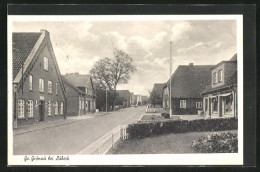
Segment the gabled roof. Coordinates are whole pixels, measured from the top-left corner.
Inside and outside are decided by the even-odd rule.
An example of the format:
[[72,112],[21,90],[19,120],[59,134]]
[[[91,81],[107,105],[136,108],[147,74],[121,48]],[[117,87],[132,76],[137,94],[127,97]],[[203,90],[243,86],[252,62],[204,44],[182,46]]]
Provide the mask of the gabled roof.
[[231,61],[237,61],[237,54],[236,52],[230,60]]
[[129,97],[130,99],[130,94],[131,94],[129,90],[118,90],[116,91],[120,97]]
[[163,87],[167,84],[165,83],[155,83],[153,87],[152,92],[161,93],[163,92]]
[[210,69],[214,66],[212,65],[180,65],[176,70],[172,76],[172,98],[201,98],[200,94],[209,83],[210,83],[211,79],[211,74]]
[[24,64],[25,62],[35,45],[41,34],[40,32],[17,32],[16,34],[16,32],[12,34],[12,42],[13,64],[13,79],[16,77],[21,68],[23,62]]
[[84,87],[88,85],[90,82],[92,85],[91,76],[89,75],[84,75],[77,73],[68,73],[70,74],[63,75],[63,77],[73,84],[76,87]]
[[65,78],[62,76],[62,78],[63,82],[64,82],[70,86],[70,87],[74,89],[78,92],[82,94],[85,94],[85,92],[84,92],[78,88],[76,87],[70,82]]

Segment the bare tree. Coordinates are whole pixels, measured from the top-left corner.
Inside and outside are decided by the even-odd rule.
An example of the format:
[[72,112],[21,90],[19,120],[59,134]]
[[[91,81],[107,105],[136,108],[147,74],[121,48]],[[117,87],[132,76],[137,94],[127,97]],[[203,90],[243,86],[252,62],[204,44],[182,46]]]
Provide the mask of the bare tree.
[[[90,71],[93,77],[94,81],[104,89],[107,89],[114,92],[114,95],[116,95],[116,91],[118,84],[123,84],[127,83],[130,78],[130,74],[136,72],[136,67],[131,63],[133,62],[132,57],[123,51],[118,49],[115,49],[113,58],[106,58],[108,57],[103,58],[96,62]],[[116,98],[114,101],[113,108],[114,110],[115,102]]]

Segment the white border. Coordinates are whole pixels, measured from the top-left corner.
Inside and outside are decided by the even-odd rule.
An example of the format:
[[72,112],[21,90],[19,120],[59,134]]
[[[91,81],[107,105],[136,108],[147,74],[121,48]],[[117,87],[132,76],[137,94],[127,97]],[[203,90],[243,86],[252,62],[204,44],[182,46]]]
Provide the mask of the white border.
[[[9,15],[8,18],[8,115],[8,165],[82,165],[243,165],[243,16],[241,15],[142,15],[142,17],[135,15],[115,15],[97,16],[93,15],[89,16],[84,15],[78,16],[70,16],[66,15],[60,16],[30,16],[32,15],[15,16]],[[135,21],[173,20],[237,20],[237,46],[238,72],[238,142],[238,153],[198,154],[156,154],[148,155],[150,154],[142,155],[73,155],[69,156],[70,160],[68,161],[33,161],[35,162],[28,161],[24,162],[24,155],[13,155],[13,145],[12,112],[13,93],[12,88],[12,23],[18,21],[65,21],[63,20],[70,21]]]

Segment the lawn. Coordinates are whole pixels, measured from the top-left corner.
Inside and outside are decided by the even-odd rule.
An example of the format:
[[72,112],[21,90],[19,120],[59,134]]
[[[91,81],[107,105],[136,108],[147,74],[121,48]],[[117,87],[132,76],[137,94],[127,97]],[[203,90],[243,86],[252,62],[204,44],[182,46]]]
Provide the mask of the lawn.
[[[108,154],[170,154],[191,153],[195,153],[191,147],[192,141],[197,139],[202,136],[206,136],[209,134],[215,133],[213,132],[189,132],[191,133],[186,133],[170,134],[157,136],[148,138],[132,140],[126,140],[120,141],[116,144],[114,148],[110,150]],[[232,130],[230,131],[220,131],[217,133],[224,133],[226,132],[237,133],[237,130]]]

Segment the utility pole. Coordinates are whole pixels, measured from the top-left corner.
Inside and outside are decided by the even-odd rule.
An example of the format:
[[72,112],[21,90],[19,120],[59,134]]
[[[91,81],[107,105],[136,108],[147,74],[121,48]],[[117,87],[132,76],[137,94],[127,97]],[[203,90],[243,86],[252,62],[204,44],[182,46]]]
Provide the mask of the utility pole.
[[171,83],[172,83],[171,80],[172,66],[172,56],[171,58],[172,54],[172,42],[170,42],[170,90],[169,88],[170,93],[169,97],[170,111],[170,119],[172,116],[172,109],[171,104],[172,106],[171,101],[171,88],[172,90]]

